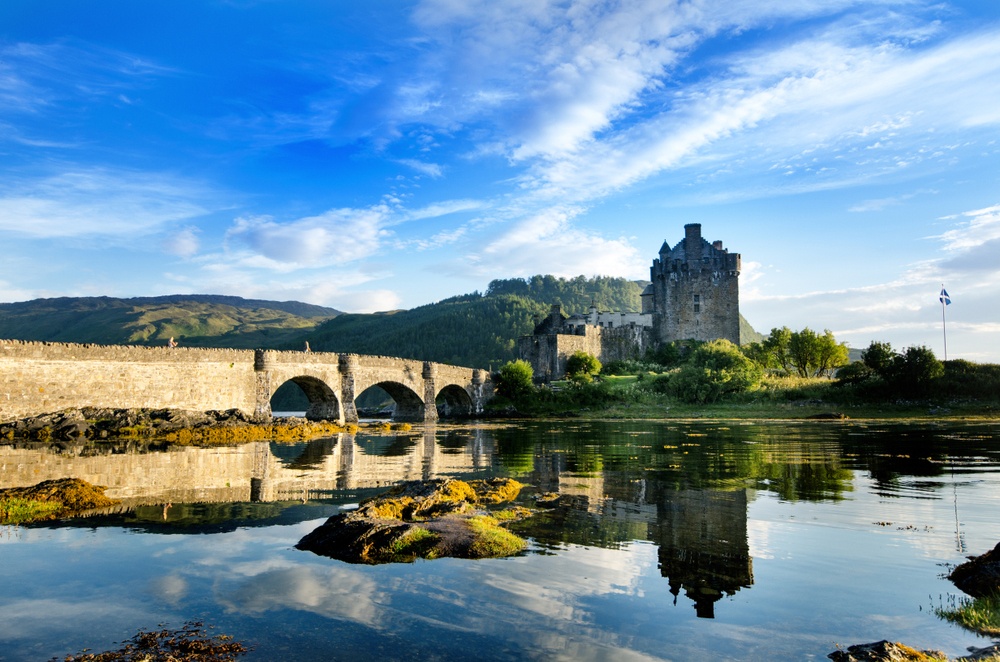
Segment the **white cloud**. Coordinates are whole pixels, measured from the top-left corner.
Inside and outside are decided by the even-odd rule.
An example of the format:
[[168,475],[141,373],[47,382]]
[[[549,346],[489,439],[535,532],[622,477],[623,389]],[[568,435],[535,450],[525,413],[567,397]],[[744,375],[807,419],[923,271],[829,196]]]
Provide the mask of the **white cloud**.
[[38,292],[13,285],[7,281],[0,280],[0,301],[5,302],[26,301],[41,296]]
[[365,209],[334,209],[317,216],[308,217],[285,223],[279,223],[268,217],[238,218],[226,235],[228,242],[243,246],[264,259],[257,266],[279,268],[283,265],[295,267],[310,267],[343,264],[363,259],[375,254],[388,233],[384,228],[388,224],[390,211],[386,206],[375,206]]
[[190,257],[196,254],[199,248],[198,229],[193,227],[186,227],[166,237],[163,242],[164,251],[182,257]]
[[399,159],[397,162],[432,178],[440,178],[443,174],[443,168],[438,164],[425,162],[414,159]]
[[580,275],[619,275],[638,278],[644,277],[646,262],[626,238],[607,239],[597,234],[573,228],[570,222],[582,209],[552,207],[515,223],[502,234],[484,246],[481,251],[468,257],[474,268],[486,274],[530,275],[543,272],[565,277]]
[[0,188],[0,231],[36,238],[52,238],[87,236],[118,237],[128,239],[157,232],[165,225],[207,214],[206,201],[210,196],[199,183],[167,174],[96,168],[78,168],[37,180],[11,180]]
[[[962,223],[957,227],[944,233],[940,237],[944,243],[944,248],[949,251],[968,251],[1000,240],[1000,204],[986,208],[964,212],[961,216],[972,220]],[[1000,259],[995,264],[996,268],[1000,270]],[[997,250],[994,245],[993,250]]]
[[272,610],[295,609],[319,614],[325,617],[356,622],[372,627],[378,627],[380,614],[383,610],[378,603],[380,596],[373,580],[341,564],[330,567],[290,567],[260,571],[246,577],[235,576],[219,581],[218,596],[220,603],[240,613],[258,614]]

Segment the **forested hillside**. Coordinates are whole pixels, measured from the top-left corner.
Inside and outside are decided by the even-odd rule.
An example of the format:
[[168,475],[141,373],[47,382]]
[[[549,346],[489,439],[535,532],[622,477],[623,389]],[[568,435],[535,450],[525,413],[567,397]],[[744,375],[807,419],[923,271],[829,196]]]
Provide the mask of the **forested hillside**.
[[389,355],[437,361],[450,364],[498,368],[503,363],[517,357],[517,337],[532,333],[535,317],[546,316],[552,303],[560,303],[565,314],[585,313],[593,302],[601,310],[640,310],[640,294],[645,284],[618,278],[601,277],[564,279],[551,276],[535,276],[528,279],[507,279],[491,281],[485,295],[477,292],[409,310],[369,315],[342,315],[321,325],[309,338],[311,346],[317,350]]
[[164,343],[173,335],[182,345],[243,348],[273,347],[300,339],[319,324],[339,314],[338,310],[297,302],[281,302],[243,299],[239,297],[207,295],[172,295],[160,297],[121,298],[99,297],[40,299],[25,302],[0,304],[0,338],[60,342],[151,345]]

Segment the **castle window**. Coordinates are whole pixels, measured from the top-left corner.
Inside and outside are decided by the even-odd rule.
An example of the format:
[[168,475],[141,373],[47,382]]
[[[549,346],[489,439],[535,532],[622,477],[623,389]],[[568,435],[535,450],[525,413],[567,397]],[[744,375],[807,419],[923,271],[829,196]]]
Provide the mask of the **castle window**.
[[700,312],[700,303],[701,303],[699,294],[695,294],[693,297],[693,312],[698,313]]

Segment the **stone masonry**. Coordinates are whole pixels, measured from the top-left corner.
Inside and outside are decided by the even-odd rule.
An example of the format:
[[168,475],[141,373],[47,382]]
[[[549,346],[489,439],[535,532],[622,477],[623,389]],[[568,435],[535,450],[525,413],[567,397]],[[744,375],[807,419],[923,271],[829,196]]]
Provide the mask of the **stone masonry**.
[[291,380],[303,390],[310,402],[307,419],[358,422],[354,398],[372,386],[380,386],[396,400],[396,420],[436,421],[438,398],[451,413],[476,413],[493,393],[488,371],[399,358],[316,352],[117,346],[0,340],[0,422],[71,408],[87,407],[188,409],[200,411],[238,409],[259,420],[271,419],[270,399],[281,385]]

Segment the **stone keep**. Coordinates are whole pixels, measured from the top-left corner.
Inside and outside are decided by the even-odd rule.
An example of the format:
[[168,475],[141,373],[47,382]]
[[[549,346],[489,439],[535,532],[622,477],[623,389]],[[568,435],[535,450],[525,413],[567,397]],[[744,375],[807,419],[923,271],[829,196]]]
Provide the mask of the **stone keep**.
[[671,248],[665,241],[650,269],[650,284],[642,294],[643,313],[652,314],[655,337],[661,342],[689,339],[707,341],[722,338],[740,345],[740,324],[738,279],[741,267],[741,255],[724,249],[721,240],[710,243],[701,237],[701,224],[686,224],[684,239]]
[[671,248],[665,241],[651,267],[651,282],[641,294],[642,312],[599,313],[592,305],[589,314],[564,317],[558,305],[553,305],[551,314],[535,326],[533,334],[519,338],[519,357],[531,363],[536,381],[562,379],[567,359],[576,350],[596,355],[602,363],[625,359],[641,359],[648,349],[674,341],[727,339],[737,345],[741,343],[738,280],[742,257],[723,248],[721,240],[710,243],[702,238],[700,224],[687,224],[683,241]]

